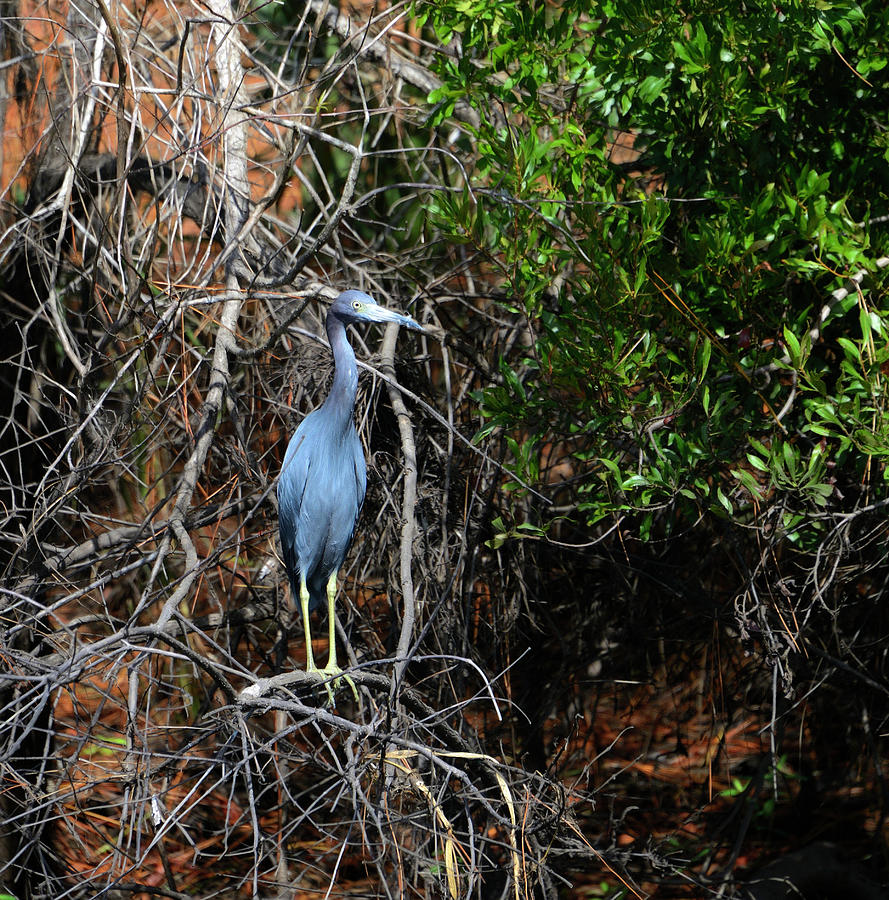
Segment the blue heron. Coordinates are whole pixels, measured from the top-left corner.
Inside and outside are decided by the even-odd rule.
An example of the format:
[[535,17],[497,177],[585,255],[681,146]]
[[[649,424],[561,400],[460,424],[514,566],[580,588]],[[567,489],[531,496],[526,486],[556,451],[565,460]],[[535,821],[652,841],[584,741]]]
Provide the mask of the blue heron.
[[[288,445],[277,488],[280,539],[293,601],[300,600],[307,650],[307,670],[335,680],[343,673],[337,664],[334,609],[337,575],[350,546],[366,490],[366,462],[353,419],[358,380],[355,356],[346,334],[346,326],[360,322],[397,323],[411,329],[423,331],[414,319],[381,306],[367,294],[353,289],[341,293],[331,305],[326,318],[326,330],[335,363],[334,380],[325,402],[303,419]],[[326,595],[328,609],[329,659],[324,669],[318,669],[313,658],[309,618],[310,612],[321,606]],[[355,693],[354,683],[346,677]]]

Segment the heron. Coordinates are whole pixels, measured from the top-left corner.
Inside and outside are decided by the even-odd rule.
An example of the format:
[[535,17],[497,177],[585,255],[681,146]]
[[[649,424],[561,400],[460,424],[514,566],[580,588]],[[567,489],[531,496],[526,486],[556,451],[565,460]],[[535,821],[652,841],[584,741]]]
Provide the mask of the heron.
[[[306,671],[323,676],[332,702],[331,681],[336,688],[341,675],[348,681],[357,700],[356,686],[337,664],[334,609],[338,572],[350,547],[366,491],[366,462],[353,417],[358,381],[356,358],[347,336],[347,326],[361,322],[396,323],[413,330],[424,330],[414,319],[379,305],[367,292],[348,290],[340,294],[328,309],[325,326],[335,364],[333,384],[323,404],[303,418],[287,447],[277,488],[280,542],[293,602],[299,597],[306,643]],[[326,595],[329,633],[329,654],[327,666],[319,670],[313,657],[309,614],[322,605]]]

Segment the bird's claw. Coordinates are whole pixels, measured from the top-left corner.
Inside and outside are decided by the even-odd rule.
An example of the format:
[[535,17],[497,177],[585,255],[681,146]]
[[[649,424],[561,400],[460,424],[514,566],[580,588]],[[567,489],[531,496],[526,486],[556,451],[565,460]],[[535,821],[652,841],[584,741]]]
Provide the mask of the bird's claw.
[[328,664],[324,669],[314,668],[308,671],[314,671],[319,677],[324,678],[324,686],[328,694],[330,704],[334,705],[334,691],[338,689],[342,681],[347,682],[357,703],[359,699],[356,685],[353,679],[341,669],[337,666]]

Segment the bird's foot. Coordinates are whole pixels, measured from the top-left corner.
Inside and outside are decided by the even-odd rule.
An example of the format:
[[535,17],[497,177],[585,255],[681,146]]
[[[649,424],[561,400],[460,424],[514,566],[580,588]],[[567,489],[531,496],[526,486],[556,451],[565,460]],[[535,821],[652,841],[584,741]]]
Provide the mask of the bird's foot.
[[[328,663],[326,667],[319,671],[323,676],[331,680],[326,682],[329,695],[331,692],[331,684],[334,690],[339,688],[341,681],[345,681],[349,686],[357,703],[359,699],[356,685],[353,679],[341,669],[337,665]],[[331,703],[333,702],[331,696]]]
[[325,685],[331,706],[334,702],[334,691],[338,689],[342,681],[347,682],[357,703],[359,699],[356,685],[353,679],[338,666],[334,664],[329,663],[322,669],[315,667],[308,671],[313,671],[321,677],[325,679]]

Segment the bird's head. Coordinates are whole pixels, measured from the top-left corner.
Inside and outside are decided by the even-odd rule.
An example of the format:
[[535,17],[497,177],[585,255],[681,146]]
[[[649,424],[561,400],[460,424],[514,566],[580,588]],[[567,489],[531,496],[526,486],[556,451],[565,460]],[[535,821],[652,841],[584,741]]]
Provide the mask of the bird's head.
[[401,314],[378,304],[370,295],[358,290],[349,290],[340,294],[330,307],[329,314],[336,316],[345,324],[364,322],[389,323],[394,322],[413,330],[423,331],[422,326],[409,316]]

